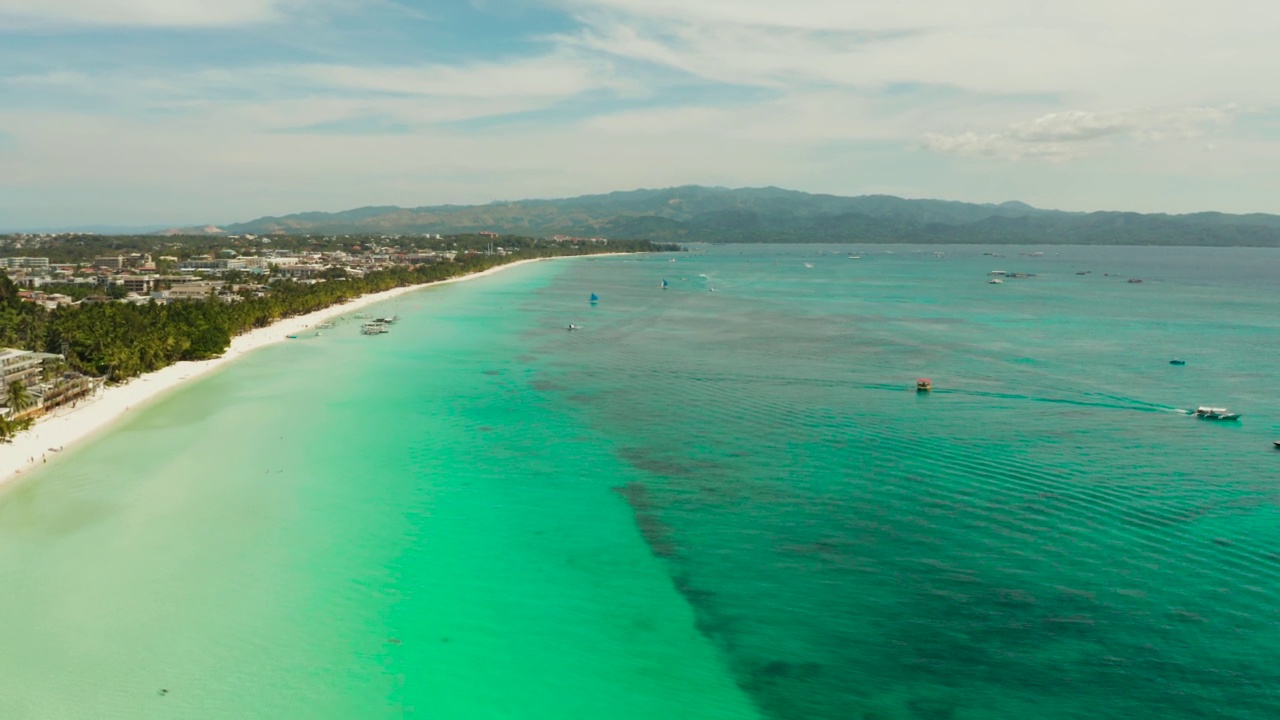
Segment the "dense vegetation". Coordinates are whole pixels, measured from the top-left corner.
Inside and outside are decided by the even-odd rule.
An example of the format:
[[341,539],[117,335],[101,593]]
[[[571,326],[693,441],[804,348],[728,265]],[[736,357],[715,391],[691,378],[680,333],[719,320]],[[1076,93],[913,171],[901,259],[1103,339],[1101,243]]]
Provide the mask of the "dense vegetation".
[[266,218],[227,227],[232,232],[344,233],[377,232],[451,233],[484,230],[530,234],[601,235],[612,238],[643,238],[663,242],[765,242],[1192,245],[1199,246],[1280,246],[1280,215],[1204,213],[1176,215],[1117,212],[1074,213],[1039,209],[1017,202],[992,205],[879,196],[845,197],[802,193],[775,188],[731,189],[693,186],[660,190],[641,190],[558,200],[502,202],[479,206],[371,207],[337,213],[312,213]]
[[[366,294],[408,285],[438,281],[521,259],[595,253],[668,249],[641,242],[591,246],[532,244],[512,255],[461,254],[457,260],[411,266],[397,266],[354,279],[335,272],[334,279],[320,283],[274,282],[265,298],[246,291],[238,302],[204,301],[140,305],[110,302],[61,307],[54,310],[19,300],[18,289],[8,278],[0,275],[0,345],[63,354],[72,369],[118,381],[161,368],[178,361],[207,359],[224,353],[234,335],[269,325],[282,318],[307,313]],[[507,247],[522,244],[509,237],[498,240]]]

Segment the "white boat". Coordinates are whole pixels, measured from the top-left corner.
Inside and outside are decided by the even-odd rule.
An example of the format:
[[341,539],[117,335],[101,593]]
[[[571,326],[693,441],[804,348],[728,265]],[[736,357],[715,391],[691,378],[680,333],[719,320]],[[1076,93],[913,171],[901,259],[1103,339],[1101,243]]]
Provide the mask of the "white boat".
[[388,333],[390,329],[385,325],[387,324],[374,321],[363,324],[361,330],[362,334],[368,335],[372,335]]
[[814,267],[813,264],[806,262],[805,261],[804,266],[807,268],[812,268]]
[[999,278],[991,278],[993,279],[989,280],[989,284],[1003,284],[1003,280]]
[[566,326],[566,330],[570,331],[574,331],[582,328],[579,326],[574,324],[570,324]]
[[1230,421],[1228,420],[1238,420],[1241,414],[1230,412],[1227,408],[1203,406],[1199,406],[1193,413],[1194,416],[1203,419]]

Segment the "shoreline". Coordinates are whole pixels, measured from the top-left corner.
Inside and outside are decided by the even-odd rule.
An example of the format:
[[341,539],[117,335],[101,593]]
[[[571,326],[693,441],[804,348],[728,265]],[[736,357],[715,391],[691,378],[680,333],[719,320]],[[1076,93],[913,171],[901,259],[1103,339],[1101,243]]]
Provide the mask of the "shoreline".
[[286,341],[288,335],[299,333],[311,326],[408,293],[432,287],[482,278],[519,266],[538,262],[587,257],[612,257],[631,253],[603,253],[518,260],[481,271],[444,280],[401,287],[366,295],[307,314],[282,319],[270,325],[233,337],[227,351],[217,358],[199,361],[184,361],[132,379],[121,385],[107,387],[72,408],[65,408],[40,418],[31,429],[0,445],[0,491],[27,471],[46,463],[48,457],[70,449],[109,427],[126,415],[178,387],[228,364],[258,349]]

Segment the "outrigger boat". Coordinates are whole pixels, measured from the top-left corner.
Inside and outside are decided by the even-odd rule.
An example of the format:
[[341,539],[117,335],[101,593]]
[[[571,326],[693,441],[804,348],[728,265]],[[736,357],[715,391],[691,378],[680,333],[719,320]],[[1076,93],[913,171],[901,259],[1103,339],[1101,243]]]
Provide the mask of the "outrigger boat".
[[1205,406],[1201,406],[1194,411],[1193,416],[1203,419],[1229,421],[1240,419],[1240,414],[1231,412],[1225,408],[1218,408]]

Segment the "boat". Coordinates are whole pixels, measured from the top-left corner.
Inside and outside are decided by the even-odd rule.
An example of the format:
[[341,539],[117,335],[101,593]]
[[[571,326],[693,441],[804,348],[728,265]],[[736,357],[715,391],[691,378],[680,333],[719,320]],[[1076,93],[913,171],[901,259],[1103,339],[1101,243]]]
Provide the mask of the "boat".
[[591,293],[589,300],[591,304],[597,304],[599,301],[599,296],[595,293]]
[[361,330],[362,334],[368,335],[372,335],[388,333],[389,329],[385,323],[374,321],[362,325]]
[[991,284],[1003,284],[1003,280],[999,278],[993,278],[988,281],[990,285]]
[[806,262],[804,263],[804,267],[809,268],[813,268],[814,266],[813,264]]
[[320,330],[327,329],[331,329],[335,327],[333,322],[323,322],[316,325],[316,328]]
[[987,274],[993,276],[1005,276],[1007,273],[1003,270],[992,270]]
[[1178,366],[1185,366],[1187,361],[1180,359],[1173,359],[1169,361],[1169,365]]
[[566,330],[570,331],[574,331],[582,328],[579,326],[574,324],[570,324],[566,326]]
[[295,334],[291,334],[286,336],[287,339],[296,339],[299,337]]
[[932,389],[932,381],[926,378],[917,379],[916,386],[917,392],[930,392]]
[[1233,420],[1238,420],[1241,414],[1230,412],[1227,408],[1202,406],[1196,409],[1193,414],[1197,417],[1203,419],[1228,421]]
[[853,254],[849,254],[847,259],[851,259],[855,260],[858,259],[862,259],[862,255]]
[[669,288],[669,284],[667,280],[663,279],[661,283],[661,289],[665,290]]
[[1277,441],[1273,441],[1274,446],[1279,449],[1280,449],[1280,440],[1275,440]]
[[1126,282],[1133,284],[1141,284],[1143,281],[1139,278],[1131,278]]

